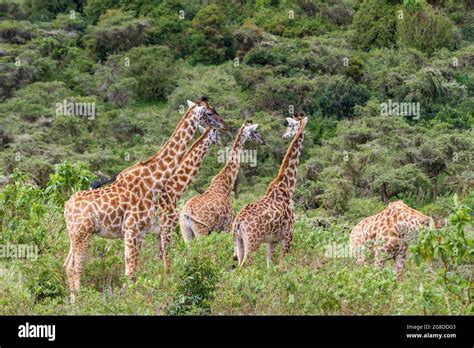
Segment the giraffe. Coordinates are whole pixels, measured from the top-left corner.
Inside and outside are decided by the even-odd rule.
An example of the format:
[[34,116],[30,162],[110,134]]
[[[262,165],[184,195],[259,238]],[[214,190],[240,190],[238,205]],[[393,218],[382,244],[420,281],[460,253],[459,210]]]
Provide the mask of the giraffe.
[[237,134],[225,166],[212,180],[210,185],[206,191],[202,194],[191,198],[184,205],[180,219],[180,224],[181,232],[185,241],[188,242],[195,237],[207,235],[214,231],[229,232],[234,213],[231,201],[231,194],[240,166],[240,155],[246,140],[251,139],[261,144],[266,144],[263,138],[256,130],[258,125],[248,121],[242,125]]
[[157,228],[158,259],[163,259],[166,271],[169,269],[169,262],[166,252],[179,218],[179,213],[176,208],[177,203],[198,172],[204,158],[213,143],[218,146],[222,146],[218,130],[210,127],[206,129],[200,126],[200,128],[203,133],[199,139],[188,149],[181,162],[178,168],[169,179],[161,193],[158,203],[158,207],[160,210],[160,224]]
[[283,138],[287,139],[294,136],[282,162],[278,175],[269,186],[266,193],[262,199],[254,203],[246,205],[238,214],[233,223],[232,227],[234,242],[234,260],[237,260],[240,267],[251,262],[252,254],[263,243],[267,243],[267,268],[274,262],[274,246],[281,241],[280,263],[282,263],[284,256],[288,251],[293,237],[294,225],[294,215],[292,197],[296,183],[296,171],[304,138],[304,130],[308,119],[302,112],[291,118],[287,118],[288,126]]
[[389,203],[385,209],[377,214],[366,218],[359,222],[352,230],[350,236],[350,249],[351,255],[357,255],[359,264],[365,264],[365,254],[364,250],[366,246],[371,253],[375,253],[375,265],[381,269],[388,259],[395,258],[395,269],[398,281],[402,279],[402,272],[406,260],[408,247],[408,239],[422,227],[432,225],[437,229],[444,227],[444,220],[437,218],[433,218],[422,213],[406,205],[402,200]]
[[207,102],[207,98],[203,97],[198,104],[188,101],[189,108],[167,142],[154,156],[123,171],[112,184],[95,189],[80,191],[72,195],[65,205],[64,213],[66,225],[70,240],[70,249],[64,264],[69,288],[71,292],[71,303],[75,303],[77,291],[80,287],[80,280],[86,252],[93,234],[112,239],[120,238],[124,240],[125,256],[125,273],[133,282],[138,260],[138,256],[142,241],[146,233],[150,231],[155,221],[156,199],[163,187],[174,171],[185,151],[187,144],[193,137],[198,124],[202,122],[220,129],[227,129],[225,122]]

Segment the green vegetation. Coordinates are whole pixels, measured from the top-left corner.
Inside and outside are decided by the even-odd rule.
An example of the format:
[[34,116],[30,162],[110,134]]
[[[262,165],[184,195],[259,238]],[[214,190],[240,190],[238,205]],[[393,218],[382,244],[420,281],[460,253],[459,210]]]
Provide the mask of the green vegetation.
[[[10,254],[0,258],[0,314],[473,314],[472,289],[474,178],[473,162],[474,88],[474,19],[470,1],[392,0],[278,0],[197,2],[189,0],[137,1],[0,0],[0,246],[27,245],[37,246],[37,258],[26,260]],[[154,236],[148,235],[143,245],[136,284],[124,277],[123,242],[94,237],[88,255],[78,305],[70,305],[62,267],[69,245],[63,215],[63,204],[74,191],[85,189],[96,176],[110,176],[156,152],[169,136],[185,110],[186,99],[194,100],[205,94],[235,132],[247,117],[259,124],[268,145],[248,147],[257,150],[257,167],[243,162],[234,192],[235,210],[260,197],[276,174],[287,145],[282,139],[285,118],[293,110],[303,110],[309,117],[294,200],[297,213],[295,237],[289,254],[281,266],[266,270],[264,247],[259,251],[250,267],[232,270],[232,236],[217,233],[185,247],[177,230],[173,241],[171,274],[165,276],[162,263],[157,261]],[[412,244],[403,282],[397,282],[391,263],[381,272],[371,265],[357,266],[352,258],[330,256],[327,250],[346,246],[351,228],[362,218],[380,211],[388,201],[400,199],[425,213],[449,219],[443,230],[424,230]],[[218,149],[212,149],[185,198],[203,190],[223,164],[217,162]],[[58,103],[94,104],[95,115],[58,113]]]

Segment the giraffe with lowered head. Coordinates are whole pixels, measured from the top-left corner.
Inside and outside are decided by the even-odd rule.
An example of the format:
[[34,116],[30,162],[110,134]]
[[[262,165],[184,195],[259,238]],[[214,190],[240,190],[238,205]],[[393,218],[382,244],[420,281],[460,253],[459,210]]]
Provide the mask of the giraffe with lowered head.
[[164,262],[165,270],[169,269],[170,263],[167,254],[167,249],[171,241],[172,236],[179,219],[179,213],[176,206],[186,189],[197,174],[205,156],[208,152],[212,144],[216,144],[218,147],[222,145],[220,138],[219,132],[216,128],[209,127],[205,129],[200,126],[202,133],[201,137],[188,149],[179,166],[165,186],[161,194],[158,204],[160,211],[160,224],[157,228],[158,259],[162,258]]

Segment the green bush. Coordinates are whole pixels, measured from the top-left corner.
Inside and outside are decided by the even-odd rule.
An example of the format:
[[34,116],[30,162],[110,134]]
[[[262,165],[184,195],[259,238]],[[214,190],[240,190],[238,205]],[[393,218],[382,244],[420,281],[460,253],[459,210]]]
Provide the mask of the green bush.
[[104,67],[101,67],[96,73],[98,81],[98,88],[104,99],[111,102],[117,106],[121,107],[125,105],[133,99],[150,100],[164,100],[175,88],[178,75],[178,69],[173,59],[173,55],[167,47],[157,46],[150,46],[148,47],[136,47],[120,55],[112,56],[109,57]]
[[353,41],[356,46],[364,50],[369,50],[372,48],[391,47],[395,44],[396,24],[396,17],[395,8],[386,2],[386,0],[368,0],[363,2],[359,9],[354,16],[352,24],[352,28],[354,31]]
[[434,11],[429,5],[419,6],[414,7],[406,5],[403,19],[397,21],[397,41],[400,45],[404,45],[415,48],[428,54],[432,54],[437,50],[444,47],[453,48],[457,45],[458,35],[454,30],[452,22],[442,13]]
[[452,314],[452,306],[450,302],[448,294],[456,296],[464,308],[466,314],[470,314],[474,313],[474,306],[471,294],[472,284],[472,263],[474,256],[474,240],[469,234],[469,227],[473,227],[472,216],[472,211],[471,207],[460,204],[456,195],[454,201],[454,209],[453,214],[449,217],[450,224],[439,231],[429,229],[420,234],[417,245],[412,247],[413,256],[418,266],[423,262],[429,263],[429,270],[436,275],[438,289],[443,296],[450,314]]
[[227,59],[233,58],[234,45],[232,35],[225,26],[226,16],[215,3],[201,9],[192,20],[192,28],[189,32],[189,44],[188,49],[190,60],[195,63],[214,64],[218,64]]
[[196,314],[210,314],[210,305],[216,284],[219,278],[219,271],[209,257],[201,255],[200,257],[194,257],[184,263],[182,271],[178,276],[178,283],[176,288],[176,292],[173,297],[173,301],[167,311],[171,315]]
[[89,30],[87,43],[95,55],[97,60],[103,60],[109,55],[119,53],[140,45],[146,42],[147,36],[146,28],[150,25],[147,21],[134,18],[133,14],[129,12],[123,12],[119,10],[109,10],[101,16],[97,25]]

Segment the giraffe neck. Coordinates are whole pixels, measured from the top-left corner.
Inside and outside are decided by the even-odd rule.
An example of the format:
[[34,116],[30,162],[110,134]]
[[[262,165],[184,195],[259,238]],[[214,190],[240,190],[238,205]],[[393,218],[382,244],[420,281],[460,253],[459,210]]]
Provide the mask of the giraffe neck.
[[245,127],[243,125],[239,131],[235,139],[228,157],[226,164],[222,170],[214,177],[207,191],[218,191],[224,194],[230,194],[233,188],[239,171],[241,155],[241,151],[244,145],[245,141],[243,133]]
[[147,160],[139,163],[123,171],[118,177],[116,181],[119,185],[125,185],[143,197],[153,200],[155,200],[165,184],[169,179],[181,160],[186,150],[187,145],[194,135],[198,125],[199,119],[198,115],[194,112],[194,108],[189,109],[175,129],[171,136],[162,148],[154,155]]
[[279,173],[269,186],[266,196],[281,196],[289,200],[291,200],[296,184],[296,174],[304,138],[304,125],[303,128],[298,131],[294,137],[285,155],[280,168]]
[[403,220],[404,221],[413,225],[413,226],[417,226],[422,225],[428,223],[431,219],[431,217],[422,213],[417,210],[414,209],[407,206],[402,208],[403,209],[400,215],[399,215]]
[[159,204],[162,210],[168,208],[166,207],[174,208],[184,192],[196,175],[203,161],[204,157],[209,150],[211,145],[210,134],[211,128],[207,128],[205,132],[201,136],[190,148],[183,157],[183,158],[178,168],[167,182],[160,197]]

